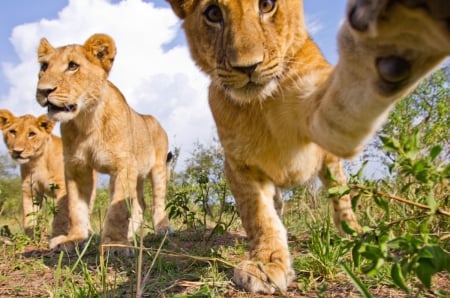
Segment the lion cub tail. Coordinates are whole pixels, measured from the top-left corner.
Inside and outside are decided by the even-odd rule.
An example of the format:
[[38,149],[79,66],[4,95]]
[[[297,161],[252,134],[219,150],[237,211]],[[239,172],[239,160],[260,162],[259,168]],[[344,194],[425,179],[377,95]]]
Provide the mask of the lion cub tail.
[[172,162],[174,157],[173,153],[170,150],[167,154],[166,160],[167,174],[167,181],[169,181],[171,177]]

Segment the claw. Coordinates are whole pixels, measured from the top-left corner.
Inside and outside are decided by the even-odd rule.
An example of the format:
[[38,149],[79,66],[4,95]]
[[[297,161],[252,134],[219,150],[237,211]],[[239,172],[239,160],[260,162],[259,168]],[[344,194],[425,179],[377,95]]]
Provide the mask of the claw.
[[362,32],[368,30],[370,24],[374,22],[379,16],[381,11],[386,7],[388,0],[375,1],[371,0],[356,0],[349,10],[348,17],[349,22],[353,29]]

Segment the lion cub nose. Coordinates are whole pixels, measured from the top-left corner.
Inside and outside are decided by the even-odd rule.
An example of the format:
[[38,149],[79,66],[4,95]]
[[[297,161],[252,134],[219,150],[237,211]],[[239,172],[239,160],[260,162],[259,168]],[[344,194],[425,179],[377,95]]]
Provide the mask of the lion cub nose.
[[258,65],[259,64],[252,64],[254,65],[246,66],[235,66],[234,69],[238,71],[248,75],[249,77],[253,73]]
[[57,89],[56,87],[54,88],[46,88],[40,89],[40,87],[37,91],[38,95],[46,98],[53,92]]
[[13,153],[11,154],[13,158],[18,158],[22,155],[20,154],[24,151],[21,149],[15,149],[11,152]]

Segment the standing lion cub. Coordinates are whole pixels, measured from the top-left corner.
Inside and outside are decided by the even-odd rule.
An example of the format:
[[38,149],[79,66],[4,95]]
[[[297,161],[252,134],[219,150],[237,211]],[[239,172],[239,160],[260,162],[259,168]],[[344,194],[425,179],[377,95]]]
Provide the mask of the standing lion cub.
[[46,115],[42,115],[37,118],[31,115],[25,115],[17,117],[7,110],[0,110],[0,128],[3,133],[4,140],[10,155],[20,166],[21,179],[22,183],[22,205],[23,225],[25,232],[28,236],[32,236],[34,228],[37,222],[37,213],[44,197],[47,196],[56,199],[56,212],[53,219],[51,237],[55,237],[67,233],[69,226],[67,199],[64,177],[64,172],[62,146],[61,139],[51,133],[55,123],[47,118]]
[[[307,32],[301,0],[168,0],[177,16],[182,19],[192,58],[201,69],[210,76],[209,103],[225,154],[225,170],[249,243],[250,259],[237,265],[234,272],[234,280],[240,286],[251,292],[272,293],[277,289],[284,293],[294,276],[285,227],[277,214],[276,206],[280,206],[278,188],[285,188],[304,183],[318,173],[326,185],[346,182],[339,157],[350,157],[362,150],[367,139],[373,135],[397,100],[411,91],[424,76],[450,54],[450,6],[447,0],[349,0],[346,18],[338,32],[339,61],[334,68],[329,65]],[[334,220],[339,229],[344,220],[357,231],[359,227],[350,205],[350,197],[333,198]]]
[[[107,78],[116,54],[115,44],[112,38],[103,34],[94,34],[82,45],[70,45],[54,48],[45,38],[41,39],[38,49],[38,58],[40,65],[39,78],[36,95],[38,102],[48,109],[48,118],[61,122],[61,133],[64,151],[65,171],[69,203],[70,229],[67,235],[54,238],[50,243],[51,248],[62,246],[69,250],[87,239],[89,232],[89,214],[88,210],[90,195],[93,190],[93,170],[109,174],[111,200],[107,211],[101,238],[101,244],[129,244],[135,231],[142,223],[145,206],[144,197],[144,181],[149,177],[152,183],[153,199],[152,219],[156,233],[163,233],[170,229],[165,209],[166,184],[168,179],[167,164],[169,160],[167,134],[155,118],[149,115],[141,115],[130,108],[121,92]],[[131,252],[125,248],[125,253]]]

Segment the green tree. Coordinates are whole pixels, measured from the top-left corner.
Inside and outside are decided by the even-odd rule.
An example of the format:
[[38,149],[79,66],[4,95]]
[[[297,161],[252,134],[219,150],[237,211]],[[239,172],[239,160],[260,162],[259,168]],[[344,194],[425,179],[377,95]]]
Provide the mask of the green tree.
[[214,139],[210,144],[206,145],[197,142],[191,155],[186,161],[186,169],[179,173],[175,173],[173,183],[169,190],[169,199],[168,203],[169,217],[174,218],[181,218],[184,224],[189,228],[202,229],[200,230],[205,231],[213,224],[209,237],[216,233],[221,233],[227,230],[235,220],[237,216],[235,205],[226,181],[223,170],[224,166],[224,156],[222,148],[218,140]]

